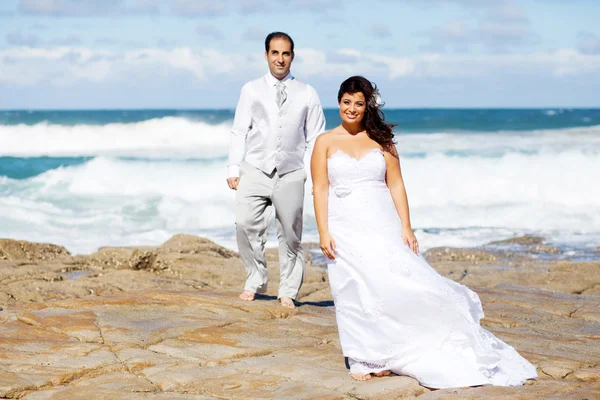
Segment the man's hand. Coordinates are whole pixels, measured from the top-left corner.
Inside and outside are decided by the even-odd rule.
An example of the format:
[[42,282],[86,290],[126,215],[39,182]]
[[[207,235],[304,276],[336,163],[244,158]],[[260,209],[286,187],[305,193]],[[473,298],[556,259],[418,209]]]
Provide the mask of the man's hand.
[[231,178],[227,178],[227,183],[230,189],[235,190],[237,190],[237,186],[238,188],[240,178],[238,177],[229,177]]

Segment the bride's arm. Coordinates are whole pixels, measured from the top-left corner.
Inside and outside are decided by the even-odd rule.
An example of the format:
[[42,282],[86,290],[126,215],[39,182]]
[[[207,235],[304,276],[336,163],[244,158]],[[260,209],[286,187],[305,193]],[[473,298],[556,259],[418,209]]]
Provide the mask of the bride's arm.
[[417,255],[419,251],[417,241],[412,230],[410,219],[410,215],[407,194],[401,172],[399,157],[395,148],[393,146],[391,150],[384,153],[385,157],[387,170],[386,175],[386,182],[389,189],[397,212],[402,222],[402,236],[404,243],[410,247]]
[[328,134],[322,134],[317,139],[313,151],[311,159],[311,175],[313,183],[313,195],[315,214],[320,240],[320,247],[325,256],[330,259],[335,259],[335,243],[328,230],[328,200],[329,184],[327,166]]

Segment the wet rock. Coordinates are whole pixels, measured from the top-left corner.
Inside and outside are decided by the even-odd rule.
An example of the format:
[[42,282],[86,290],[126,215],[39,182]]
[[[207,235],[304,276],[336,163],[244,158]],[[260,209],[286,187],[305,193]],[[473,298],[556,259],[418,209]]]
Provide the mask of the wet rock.
[[498,241],[488,243],[493,245],[498,244],[515,244],[531,246],[532,245],[538,245],[542,244],[545,239],[541,237],[529,235],[524,235],[526,236],[515,237]]
[[535,245],[530,248],[531,251],[535,253],[557,254],[561,254],[562,252],[561,250],[553,246],[547,245]]
[[499,241],[495,241],[488,244],[491,245],[517,245],[523,247],[523,251],[536,254],[560,254],[563,252],[556,247],[548,245],[544,245],[543,243],[545,239],[541,237],[527,235],[525,236],[515,237]]
[[424,257],[430,262],[434,261],[438,262],[449,261],[458,261],[475,263],[490,262],[498,260],[499,256],[489,251],[484,250],[443,247],[439,247],[430,249],[424,253]]

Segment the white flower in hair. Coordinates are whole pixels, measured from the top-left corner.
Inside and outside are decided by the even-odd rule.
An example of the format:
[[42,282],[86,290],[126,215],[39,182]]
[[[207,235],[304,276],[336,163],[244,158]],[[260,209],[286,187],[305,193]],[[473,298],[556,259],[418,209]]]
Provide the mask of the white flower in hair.
[[378,89],[377,88],[375,96],[375,100],[377,104],[378,108],[379,107],[383,106],[384,103],[383,102],[380,94]]
[[383,106],[384,103],[383,102],[378,88],[374,88],[372,97],[371,98],[371,105],[374,107],[378,108],[382,106]]

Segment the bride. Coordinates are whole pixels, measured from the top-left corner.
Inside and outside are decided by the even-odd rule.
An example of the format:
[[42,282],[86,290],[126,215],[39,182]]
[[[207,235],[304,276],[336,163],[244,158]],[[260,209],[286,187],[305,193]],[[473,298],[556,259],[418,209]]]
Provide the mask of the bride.
[[337,95],[342,124],[317,138],[311,161],[315,210],[322,251],[328,259],[328,271],[342,350],[349,362],[351,377],[359,381],[392,373],[414,377],[425,387],[440,388],[486,385],[510,386],[523,384],[526,380],[537,376],[535,367],[518,354],[514,349],[480,326],[483,311],[478,295],[466,287],[439,275],[419,253],[418,243],[411,228],[408,203],[392,132],[394,125],[385,122],[378,101],[376,88],[365,78],[356,75],[343,82]]

